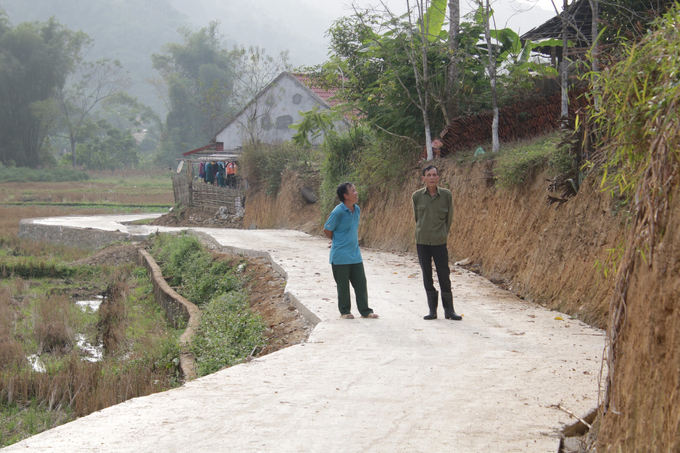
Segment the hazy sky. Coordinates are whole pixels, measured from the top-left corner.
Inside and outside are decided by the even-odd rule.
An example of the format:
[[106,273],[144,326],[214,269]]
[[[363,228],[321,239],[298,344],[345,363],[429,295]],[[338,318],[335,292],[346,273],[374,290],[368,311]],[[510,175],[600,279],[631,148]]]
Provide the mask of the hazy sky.
[[[328,38],[324,35],[336,19],[353,14],[352,0],[251,0],[246,3],[239,3],[243,0],[170,0],[178,9],[187,15],[196,26],[204,26],[211,20],[220,19],[220,31],[228,38],[244,46],[256,45],[266,49],[269,54],[276,54],[287,49],[290,53],[290,62],[294,66],[321,64],[328,58]],[[554,16],[551,0],[492,0],[492,6],[495,12],[495,28],[509,27],[521,34],[542,23]],[[383,0],[390,10],[397,14],[403,14],[406,10],[407,0]],[[365,8],[371,6],[381,7],[380,0],[354,0],[359,7]],[[470,0],[461,0],[461,16],[475,9],[470,4]],[[525,11],[517,13],[520,9]]]
[[[492,0],[492,7],[495,11],[498,28],[504,27],[507,20],[507,26],[523,33],[542,23],[555,15],[554,9],[551,0]],[[300,0],[312,7],[324,11],[326,15],[335,18],[352,13],[352,0],[325,0],[321,3],[317,0]],[[406,11],[406,0],[382,0],[393,12],[402,13]],[[380,6],[380,0],[354,0],[356,4],[363,7]],[[461,16],[474,9],[469,0],[461,0]],[[558,7],[562,4],[562,0],[555,0]],[[525,10],[520,14],[514,14],[519,10]]]

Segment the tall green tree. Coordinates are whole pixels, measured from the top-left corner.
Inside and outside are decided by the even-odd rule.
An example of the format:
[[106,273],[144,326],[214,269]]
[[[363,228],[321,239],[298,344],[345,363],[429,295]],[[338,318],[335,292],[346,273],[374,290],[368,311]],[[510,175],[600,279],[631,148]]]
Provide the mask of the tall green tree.
[[90,170],[112,170],[122,168],[135,168],[139,163],[139,158],[136,141],[128,130],[121,130],[113,127],[103,119],[95,123],[87,123],[83,129],[83,136],[91,135],[91,139],[84,143],[79,144],[76,149],[76,164],[85,167]]
[[0,21],[0,161],[6,165],[38,167],[49,161],[50,157],[41,149],[57,118],[57,109],[53,99],[56,91],[65,85],[67,76],[73,69],[83,45],[87,42],[87,37],[84,33],[71,31],[51,18],[47,22],[22,23],[14,28],[5,20]]
[[175,0],[98,0],[94,1],[72,0],[1,0],[0,4],[6,11],[13,23],[41,21],[54,17],[62,24],[72,30],[81,30],[93,39],[95,44],[88,52],[87,59],[91,61],[98,61],[102,59],[118,60],[129,74],[133,84],[127,91],[156,110],[161,112],[162,106],[154,90],[145,81],[154,75],[150,58],[151,54],[158,51],[165,42],[177,42],[182,38],[177,29],[190,25],[189,19],[174,7]]
[[447,55],[446,32],[442,31],[447,4],[445,0],[422,1],[417,0],[406,15],[399,17],[386,8],[382,12],[368,11],[358,11],[351,17],[338,20],[330,30],[332,55],[330,61],[324,65],[328,82],[335,80],[343,90],[343,94],[352,107],[360,110],[364,118],[377,128],[393,136],[424,140],[431,153],[431,128],[443,125],[445,116],[446,86],[446,72],[449,60]]
[[59,128],[63,136],[69,140],[71,146],[72,162],[73,167],[76,168],[76,145],[81,141],[84,123],[91,115],[96,106],[110,97],[120,94],[130,86],[129,77],[124,73],[121,62],[104,59],[94,62],[83,61],[83,55],[89,46],[77,57],[78,61],[66,84],[57,88],[55,98],[59,107]]
[[160,73],[165,85],[163,95],[169,104],[165,132],[162,138],[160,159],[165,163],[169,163],[183,152],[206,144],[224,122],[224,118],[234,110],[231,101],[235,70],[232,58],[226,48],[217,30],[219,22],[212,22],[209,26],[194,32],[183,30],[184,43],[171,43],[164,45],[162,53],[152,55],[153,67]]

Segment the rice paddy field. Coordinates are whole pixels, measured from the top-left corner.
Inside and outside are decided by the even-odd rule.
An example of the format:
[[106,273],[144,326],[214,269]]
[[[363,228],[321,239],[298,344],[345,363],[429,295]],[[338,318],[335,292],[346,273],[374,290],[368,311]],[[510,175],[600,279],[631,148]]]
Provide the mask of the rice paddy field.
[[95,260],[92,251],[17,238],[20,219],[54,216],[154,212],[166,212],[174,203],[170,172],[79,173],[70,181],[54,182],[56,172],[35,170],[0,168],[0,448],[73,419],[127,399],[179,386],[178,343],[180,331],[167,326],[161,309],[155,302],[150,281],[145,271],[128,258],[119,262]]
[[171,176],[169,171],[155,173],[136,171],[113,172],[87,173],[90,179],[83,181],[56,182],[14,181],[0,182],[0,236],[13,237],[17,235],[20,220],[26,218],[37,218],[50,216],[154,212],[166,212],[174,203]]

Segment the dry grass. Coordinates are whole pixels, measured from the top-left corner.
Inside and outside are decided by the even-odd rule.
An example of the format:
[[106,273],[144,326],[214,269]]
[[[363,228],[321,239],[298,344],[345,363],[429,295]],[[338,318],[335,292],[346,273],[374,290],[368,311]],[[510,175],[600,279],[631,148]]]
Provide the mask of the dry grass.
[[0,183],[0,202],[33,202],[56,203],[91,203],[114,204],[155,205],[162,204],[174,204],[174,198],[171,186],[161,186],[157,185],[122,181],[118,183],[107,183],[89,181],[85,182],[37,183]]
[[37,299],[34,317],[35,321],[34,330],[35,337],[38,344],[38,355],[47,352],[58,355],[62,354],[70,349],[72,345],[71,339],[73,335],[72,328],[72,312],[74,308],[68,297],[61,295],[46,296],[42,295]]
[[[12,291],[28,289],[28,282],[17,278],[0,288],[0,407],[38,408],[44,411],[63,410],[76,416],[82,416],[128,399],[161,391],[176,386],[177,370],[172,368],[172,358],[178,355],[176,340],[166,338],[167,332],[152,322],[164,323],[161,317],[150,323],[157,334],[156,341],[144,337],[141,342],[148,344],[149,350],[136,349],[123,360],[108,352],[126,349],[126,325],[128,321],[128,298],[132,292],[130,281],[131,269],[116,270],[110,277],[112,282],[107,289],[108,301],[100,307],[99,335],[108,350],[103,361],[93,363],[83,360],[80,352],[74,345],[75,332],[84,326],[77,327],[78,319],[83,315],[67,296],[62,294],[38,295],[30,304],[33,310],[27,310],[25,302],[17,302],[12,296]],[[33,335],[39,354],[48,366],[47,372],[35,372],[25,358],[29,354],[22,345],[22,335]],[[28,327],[32,327],[31,332],[22,332],[22,312],[28,312]],[[159,345],[157,337],[166,337]],[[31,294],[21,299],[32,299]]]
[[124,368],[120,368],[116,362],[107,361],[95,363],[82,361],[78,353],[73,352],[59,372],[54,374],[38,373],[25,368],[12,373],[0,372],[0,398],[9,404],[29,405],[34,399],[40,405],[50,410],[60,409],[68,407],[79,417],[135,397],[147,395],[171,387],[168,374],[158,369],[151,363],[137,361]]
[[13,328],[15,317],[14,311],[11,306],[14,302],[8,289],[6,288],[0,288],[0,370],[3,368],[16,366],[22,363],[25,359],[25,355],[21,343],[13,337]]
[[99,325],[102,337],[102,341],[107,354],[113,354],[124,341],[127,317],[125,302],[126,295],[129,290],[129,286],[125,280],[120,279],[108,286],[106,293],[106,298],[100,307],[99,312],[100,320]]

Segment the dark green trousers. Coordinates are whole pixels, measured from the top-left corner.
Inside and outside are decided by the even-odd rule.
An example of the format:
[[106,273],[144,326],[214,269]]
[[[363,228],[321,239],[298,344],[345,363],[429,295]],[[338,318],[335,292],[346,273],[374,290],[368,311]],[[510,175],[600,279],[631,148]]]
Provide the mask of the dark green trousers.
[[339,265],[332,265],[333,275],[337,285],[338,301],[338,307],[341,315],[349,314],[351,312],[350,283],[354,289],[357,308],[362,316],[367,316],[374,311],[368,307],[367,283],[363,263]]

